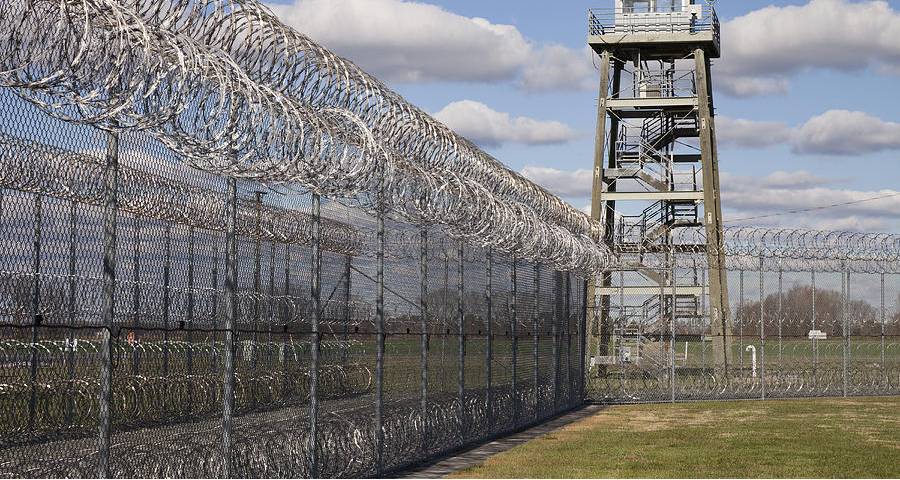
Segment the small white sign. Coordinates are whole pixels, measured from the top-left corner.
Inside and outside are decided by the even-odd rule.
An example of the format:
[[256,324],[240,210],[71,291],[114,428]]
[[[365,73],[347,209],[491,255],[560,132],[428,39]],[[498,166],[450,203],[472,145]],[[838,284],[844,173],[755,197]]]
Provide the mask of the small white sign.
[[810,330],[808,334],[808,338],[811,340],[826,340],[828,335],[824,332],[820,330]]

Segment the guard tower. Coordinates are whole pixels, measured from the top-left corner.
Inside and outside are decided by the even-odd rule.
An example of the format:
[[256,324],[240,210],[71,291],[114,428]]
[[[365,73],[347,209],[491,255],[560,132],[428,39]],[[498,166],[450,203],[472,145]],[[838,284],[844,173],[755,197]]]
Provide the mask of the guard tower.
[[604,226],[601,241],[620,257],[621,270],[600,275],[589,292],[598,308],[592,331],[593,374],[605,375],[611,365],[664,362],[674,357],[672,335],[677,324],[679,334],[703,342],[710,367],[727,369],[729,360],[729,329],[727,291],[722,248],[721,213],[713,105],[710,77],[710,59],[720,56],[719,22],[711,5],[699,4],[694,0],[616,0],[615,9],[592,9],[589,13],[589,45],[600,57],[599,102],[595,143],[591,215]]

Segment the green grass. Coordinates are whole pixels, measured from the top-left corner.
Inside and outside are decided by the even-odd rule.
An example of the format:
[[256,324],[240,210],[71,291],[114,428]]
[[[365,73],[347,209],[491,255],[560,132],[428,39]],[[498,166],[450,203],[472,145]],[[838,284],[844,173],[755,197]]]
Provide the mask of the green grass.
[[680,404],[613,406],[579,422],[490,458],[482,465],[458,472],[453,476],[482,478],[639,477],[660,478],[711,477],[812,477],[825,478],[900,477],[900,398],[852,398],[837,399],[713,402]]

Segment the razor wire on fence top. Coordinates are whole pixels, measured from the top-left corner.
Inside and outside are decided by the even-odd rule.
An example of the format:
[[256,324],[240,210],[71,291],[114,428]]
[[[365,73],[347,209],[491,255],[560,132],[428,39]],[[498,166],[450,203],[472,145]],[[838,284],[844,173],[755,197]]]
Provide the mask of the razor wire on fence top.
[[[634,306],[620,304],[617,323],[643,362],[621,361],[602,377],[586,359],[588,323],[595,315],[585,280],[622,264],[598,239],[602,226],[478,149],[356,67],[284,25],[256,0],[15,0],[0,3],[0,225],[5,244],[0,267],[0,476],[310,477],[379,475],[546,419],[590,399],[654,401],[662,391],[684,398],[744,398],[775,379],[772,367],[758,378],[743,364],[725,372],[707,361],[708,316],[702,305],[688,317],[673,289],[671,324],[665,324],[666,298],[639,306],[642,321],[630,325]],[[783,344],[827,315],[833,338],[840,304],[866,319],[854,333],[880,339],[880,370],[861,362],[855,371],[850,349],[817,343],[814,354],[839,350],[846,365],[839,377],[816,360],[816,377],[790,367],[782,370],[782,396],[796,395],[824,370],[852,393],[890,393],[896,390],[890,303],[898,261],[897,235],[731,228],[724,231],[727,269],[780,273],[779,280],[810,271],[813,288],[779,283],[779,320],[772,319],[770,291],[755,306],[741,295],[731,309],[736,340],[760,325],[763,339],[777,322],[780,351],[807,351],[804,343]],[[843,296],[815,287],[815,271],[824,272],[880,272],[883,313],[878,336],[870,309],[842,288]],[[674,238],[676,276],[704,275],[708,250],[702,231]],[[875,385],[862,376],[876,371],[886,379]],[[684,360],[674,353],[684,341]]]

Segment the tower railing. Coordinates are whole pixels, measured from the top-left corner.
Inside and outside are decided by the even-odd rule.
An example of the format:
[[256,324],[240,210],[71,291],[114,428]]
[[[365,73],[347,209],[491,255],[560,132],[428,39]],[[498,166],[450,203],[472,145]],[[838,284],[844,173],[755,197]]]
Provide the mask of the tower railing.
[[645,7],[611,8],[591,8],[588,13],[589,35],[623,34],[668,32],[693,33],[712,31],[717,43],[720,35],[720,25],[714,7],[707,5],[692,5],[687,9],[678,6],[658,6],[652,9]]

